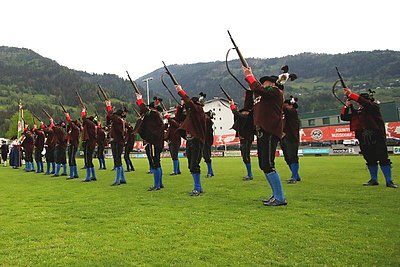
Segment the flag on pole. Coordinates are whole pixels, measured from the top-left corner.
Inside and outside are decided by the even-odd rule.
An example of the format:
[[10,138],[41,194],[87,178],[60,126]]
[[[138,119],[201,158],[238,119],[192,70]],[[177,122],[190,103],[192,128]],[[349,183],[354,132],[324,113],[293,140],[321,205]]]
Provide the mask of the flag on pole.
[[19,107],[19,114],[18,121],[17,134],[17,138],[18,140],[23,132],[25,126],[24,123],[23,108],[21,99],[20,98]]

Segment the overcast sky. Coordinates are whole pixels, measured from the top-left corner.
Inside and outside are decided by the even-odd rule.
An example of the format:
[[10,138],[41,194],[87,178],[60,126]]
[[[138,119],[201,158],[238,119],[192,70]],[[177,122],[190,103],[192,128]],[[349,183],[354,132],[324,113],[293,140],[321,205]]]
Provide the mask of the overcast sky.
[[[81,0],[5,0],[0,2],[0,46],[9,46],[29,48],[43,56],[54,60],[66,67],[91,73],[111,73],[124,77],[127,69],[133,78],[138,78],[162,66],[162,59],[168,64],[181,64],[225,60],[226,51],[232,47],[227,33],[229,29],[245,57],[271,58],[297,54],[303,52],[330,53],[344,53],[354,51],[370,51],[378,49],[400,50],[399,24],[400,1],[381,0],[377,1],[326,0],[304,1],[295,0],[283,1],[255,0],[203,0],[199,1],[183,0],[99,0],[95,1]],[[238,57],[232,53],[232,59]]]

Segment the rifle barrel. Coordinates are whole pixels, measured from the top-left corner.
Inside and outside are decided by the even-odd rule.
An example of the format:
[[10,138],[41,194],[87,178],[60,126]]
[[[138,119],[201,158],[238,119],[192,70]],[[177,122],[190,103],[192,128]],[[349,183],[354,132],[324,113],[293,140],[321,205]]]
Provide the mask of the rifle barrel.
[[174,76],[173,75],[169,70],[164,61],[162,61],[163,64],[167,74],[169,75],[174,85],[178,85],[178,83]]
[[232,37],[228,29],[228,33],[232,43],[234,46],[235,50],[236,50],[241,62],[243,67],[249,68],[249,66],[247,62],[243,56],[235,42]]
[[126,72],[131,83],[133,87],[136,94],[140,94],[141,96],[141,94],[136,83],[132,80],[127,70]]
[[338,67],[335,67],[337,72],[337,74],[341,83],[342,87],[345,88],[347,87],[345,84],[340,72],[339,73]]

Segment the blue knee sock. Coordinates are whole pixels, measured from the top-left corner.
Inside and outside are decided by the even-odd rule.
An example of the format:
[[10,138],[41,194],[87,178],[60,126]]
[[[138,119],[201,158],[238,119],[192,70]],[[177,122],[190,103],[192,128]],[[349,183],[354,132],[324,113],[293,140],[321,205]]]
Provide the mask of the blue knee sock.
[[44,165],[42,160],[40,163],[40,172],[44,172]]
[[93,168],[92,166],[90,169],[91,174],[91,178],[96,179],[95,170],[94,166]]
[[372,181],[377,182],[378,180],[378,165],[367,165],[371,178]]
[[212,163],[210,162],[205,163],[207,164],[208,174],[210,175],[214,175],[212,167]]
[[63,168],[63,174],[67,174],[67,164],[62,164]]
[[299,167],[299,163],[292,163],[291,165],[290,163],[292,174],[292,178],[296,180],[300,180],[299,174],[298,173]]
[[173,160],[173,171],[176,175],[178,172],[178,164],[177,166],[178,162],[177,160]]
[[46,168],[47,166],[46,173],[46,174],[50,174],[50,169],[51,163],[50,162],[46,162]]
[[91,171],[89,167],[87,167],[86,170],[86,176],[85,180],[87,181],[91,181],[90,180]]
[[390,165],[386,165],[382,166],[382,164],[380,167],[384,175],[386,182],[387,183],[392,182],[392,176],[391,165],[389,164]]
[[69,173],[70,173],[69,177],[72,178],[73,178],[74,175],[73,166],[69,166]]
[[120,182],[126,182],[124,171],[124,169],[121,165],[120,170]]
[[249,177],[253,177],[252,173],[251,164],[252,163],[247,163],[245,164],[247,171],[247,176]]
[[124,168],[121,166],[117,166],[119,167],[113,167],[115,168],[116,176],[115,183],[119,184],[121,179],[121,168]]
[[158,168],[160,169],[160,175],[159,173],[160,181],[160,186],[163,186],[163,172],[162,167]]
[[275,171],[267,174],[268,179],[269,179],[273,189],[274,193],[274,198],[280,201],[284,201],[285,199],[281,182],[279,174]]
[[194,189],[200,192],[201,190],[202,192],[201,182],[200,173],[192,173],[192,176],[194,180]]
[[103,157],[102,161],[103,165],[103,169],[106,169],[105,159]]
[[31,171],[35,171],[35,169],[33,161],[31,163],[30,161]]
[[52,169],[51,173],[54,174],[56,170],[56,163],[55,162],[51,162],[52,168]]
[[275,189],[272,184],[271,180],[267,173],[264,173],[267,181],[269,184],[271,188],[272,192],[272,196],[275,196]]
[[180,168],[180,164],[179,160],[176,160],[177,168],[177,173],[181,173]]
[[153,170],[153,175],[154,183],[154,187],[159,188],[160,188],[161,183],[160,178],[161,171],[160,168],[156,168],[154,169]]
[[58,176],[60,171],[61,165],[59,164],[55,164],[55,173],[54,174]]

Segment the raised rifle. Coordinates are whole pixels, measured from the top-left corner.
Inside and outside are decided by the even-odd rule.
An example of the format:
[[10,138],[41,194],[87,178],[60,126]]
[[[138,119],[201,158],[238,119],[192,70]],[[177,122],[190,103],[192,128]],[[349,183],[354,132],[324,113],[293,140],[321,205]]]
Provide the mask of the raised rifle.
[[42,109],[43,113],[48,117],[48,119],[52,120],[52,118],[48,112],[43,108]]
[[232,101],[233,100],[230,96],[219,83],[219,86],[222,91],[226,97],[227,97],[228,101]]
[[36,118],[39,122],[43,122],[42,121],[37,115],[32,112],[31,113],[33,117],[34,118]]
[[164,81],[163,78],[164,74],[162,74],[161,77],[161,81],[164,86],[172,97],[177,103],[178,105],[182,105],[180,103],[169,88],[168,87]]
[[64,106],[61,102],[62,101],[59,101],[59,105],[60,105],[64,113],[68,113]]
[[127,70],[126,72],[128,77],[131,83],[136,94],[140,94],[141,95],[140,91],[136,83],[136,82],[133,81],[130,76]]
[[345,106],[346,106],[345,102],[337,96],[336,91],[336,87],[339,82],[341,83],[342,87],[342,88],[346,88],[347,87],[344,82],[343,78],[337,67],[335,67],[336,69],[337,74],[339,78],[340,79],[337,79],[334,83],[332,87],[332,93],[335,98],[342,104]]
[[174,85],[178,85],[178,83],[173,75],[169,70],[165,63],[164,62],[163,60],[162,62],[163,64],[165,69],[168,76],[170,76],[171,79]]
[[76,91],[77,96],[81,107],[82,109],[86,109],[86,107],[83,101],[81,96],[80,95],[78,91]]
[[236,51],[239,57],[243,67],[249,68],[249,66],[247,62],[243,56],[235,42],[232,37],[229,31],[229,30],[227,31],[229,35],[231,41],[234,46],[234,48]]
[[104,90],[100,85],[99,83],[98,86],[99,90],[103,96],[105,101],[109,100],[109,98]]

